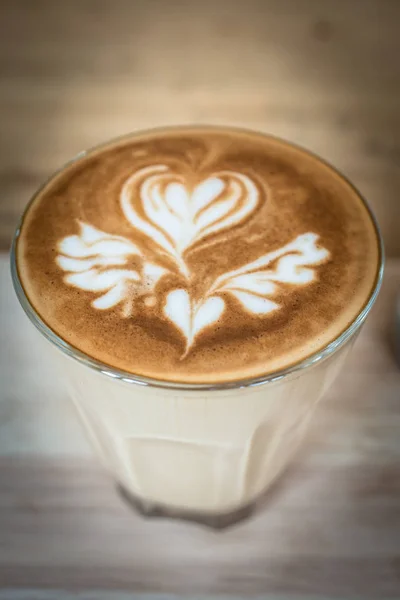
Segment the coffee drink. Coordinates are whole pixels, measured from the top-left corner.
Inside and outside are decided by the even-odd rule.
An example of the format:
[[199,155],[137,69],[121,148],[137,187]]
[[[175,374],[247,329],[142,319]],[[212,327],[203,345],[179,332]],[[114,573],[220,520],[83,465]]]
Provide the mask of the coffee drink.
[[185,127],[135,134],[85,153],[53,177],[37,194],[25,213],[15,245],[15,275],[17,291],[41,325],[42,332],[77,361],[64,360],[73,399],[105,463],[126,489],[143,500],[180,509],[213,513],[236,510],[252,501],[278,474],[294,452],[313,407],[337,371],[378,291],[382,262],[379,235],[369,209],[351,185],[329,166],[306,152],[280,140],[250,132],[225,128]]
[[91,152],[72,164],[43,188],[27,211],[17,249],[18,268],[22,284],[33,307],[50,328],[72,346],[111,367],[150,378],[177,382],[214,383],[263,376],[297,363],[332,342],[358,315],[375,286],[379,260],[376,234],[369,212],[355,191],[339,175],[313,157],[280,141],[249,133],[217,129],[177,129],[134,136]]

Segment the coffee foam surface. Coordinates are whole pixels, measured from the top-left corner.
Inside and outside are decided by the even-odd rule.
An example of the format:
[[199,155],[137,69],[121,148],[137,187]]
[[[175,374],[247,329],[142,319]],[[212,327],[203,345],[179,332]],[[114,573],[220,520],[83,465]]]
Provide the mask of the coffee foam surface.
[[334,340],[354,320],[368,300],[375,285],[379,263],[377,235],[368,210],[353,188],[332,169],[308,153],[281,141],[255,133],[217,128],[179,128],[134,135],[89,152],[51,179],[32,201],[25,215],[17,245],[17,267],[23,288],[32,306],[49,327],[72,346],[107,365],[141,376],[177,382],[220,382],[265,375],[302,360]]

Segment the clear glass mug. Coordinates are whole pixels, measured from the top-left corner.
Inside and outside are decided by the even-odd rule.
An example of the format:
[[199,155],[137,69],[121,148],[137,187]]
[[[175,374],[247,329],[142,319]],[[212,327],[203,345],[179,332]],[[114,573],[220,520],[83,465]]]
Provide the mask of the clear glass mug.
[[374,289],[361,312],[342,334],[319,352],[290,368],[267,377],[216,385],[184,385],[147,379],[113,369],[83,354],[58,337],[38,316],[27,299],[18,276],[15,257],[15,246],[19,233],[17,229],[11,256],[11,267],[14,286],[23,309],[42,335],[50,342],[73,401],[91,440],[103,463],[130,499],[144,512],[192,518],[212,526],[224,526],[247,514],[257,499],[286,467],[297,450],[315,406],[339,371],[352,345],[379,292],[383,274],[383,246],[376,222],[381,261]]

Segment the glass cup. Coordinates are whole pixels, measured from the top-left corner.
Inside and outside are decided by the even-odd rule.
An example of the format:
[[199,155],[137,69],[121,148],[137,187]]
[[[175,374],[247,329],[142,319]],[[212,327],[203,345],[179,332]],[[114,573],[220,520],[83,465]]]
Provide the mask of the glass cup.
[[17,228],[11,254],[11,268],[14,287],[23,309],[41,334],[50,342],[73,401],[88,434],[105,467],[116,480],[126,496],[144,513],[186,517],[216,527],[225,526],[248,514],[259,496],[265,491],[290,462],[297,450],[316,405],[341,368],[353,343],[379,292],[383,273],[383,246],[378,227],[375,223],[381,260],[374,288],[363,309],[345,331],[322,350],[290,368],[265,377],[213,385],[177,384],[139,377],[104,365],[75,349],[55,334],[41,319],[28,301],[20,281],[16,265],[15,246],[20,232]]

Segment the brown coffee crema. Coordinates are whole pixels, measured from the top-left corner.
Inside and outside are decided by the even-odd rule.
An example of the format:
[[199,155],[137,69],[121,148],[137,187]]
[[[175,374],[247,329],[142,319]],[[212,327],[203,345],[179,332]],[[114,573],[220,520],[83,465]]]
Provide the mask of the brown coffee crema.
[[255,133],[225,128],[185,127],[139,133],[86,153],[51,179],[32,201],[26,212],[16,247],[18,273],[29,302],[44,322],[67,343],[106,365],[137,375],[174,382],[214,383],[267,375],[290,366],[315,353],[338,337],[366,306],[376,283],[380,259],[378,237],[370,213],[356,191],[338,173],[315,157],[280,140]]

